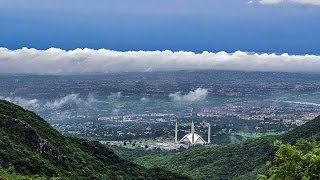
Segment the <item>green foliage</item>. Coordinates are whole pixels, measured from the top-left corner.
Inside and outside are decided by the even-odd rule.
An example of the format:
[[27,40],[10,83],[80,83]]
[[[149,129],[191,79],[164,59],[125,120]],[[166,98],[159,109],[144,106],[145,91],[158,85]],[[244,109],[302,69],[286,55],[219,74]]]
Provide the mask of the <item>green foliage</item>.
[[[15,170],[12,167],[7,170],[1,169],[0,167],[0,180],[45,180],[48,178],[37,176],[25,176],[16,174]],[[55,180],[53,177],[51,180]]]
[[289,144],[293,144],[297,142],[297,140],[302,139],[300,138],[307,139],[315,139],[316,137],[320,137],[320,116],[319,116],[313,120],[310,121],[301,126],[294,129],[282,135],[281,138],[282,141]]
[[269,177],[265,176],[260,176],[261,179],[271,179],[269,180],[285,179],[289,180],[293,179],[297,180],[302,179],[300,180],[315,179],[320,179],[320,145],[315,142],[303,140],[298,141],[296,145],[277,143],[278,149],[274,159],[270,162],[268,162],[269,172]]
[[266,161],[270,160],[273,158],[275,150],[271,143],[276,139],[273,136],[250,140],[240,144],[236,144],[213,147],[196,147],[176,154],[160,155],[150,155],[137,158],[135,162],[143,165],[146,167],[159,167],[164,168],[185,174],[196,179],[204,178],[211,179],[229,179],[236,178],[244,174],[248,175],[245,177],[254,176],[248,174],[257,168],[263,168]]
[[[277,152],[278,146],[274,146],[273,143],[278,139],[286,143],[292,144],[296,143],[298,139],[302,138],[320,140],[320,117],[318,117],[313,120],[280,136],[269,136],[248,140],[242,143],[236,144],[213,147],[202,147],[192,148],[180,153],[172,154],[149,154],[145,156],[137,156],[134,161],[146,167],[159,167],[183,173],[184,174],[197,179],[201,178],[214,179],[257,179],[258,174],[267,174],[266,162],[272,160]],[[306,149],[302,152],[306,152],[311,145],[307,146],[305,142],[303,146],[298,147]],[[308,158],[312,159],[314,154],[308,154]],[[262,179],[265,177],[261,176],[258,178]]]
[[148,150],[148,151],[144,149],[140,148],[132,149],[127,148],[118,146],[110,146],[111,149],[117,154],[125,159],[132,161],[136,160],[138,158],[146,156],[150,156],[155,155],[159,156],[164,155],[174,154],[175,153],[170,151],[154,150]]
[[[290,172],[292,178],[305,178],[314,179],[319,178],[319,158],[320,151],[318,145],[311,141],[296,141],[301,138],[320,140],[320,117],[286,133],[281,136],[270,136],[247,140],[241,143],[221,146],[195,147],[182,152],[170,153],[149,152],[142,150],[127,150],[123,148],[114,148],[117,153],[135,161],[138,165],[118,157],[113,151],[97,142],[92,142],[82,139],[63,136],[40,117],[34,113],[5,101],[0,101],[0,167],[2,167],[0,179],[38,178],[61,177],[65,179],[90,179],[185,179],[187,178],[168,171],[173,171],[197,179],[256,179],[258,174],[266,174],[269,167],[269,176],[260,175],[258,179],[280,179],[284,176],[272,175],[282,171]],[[279,143],[276,139],[280,140],[286,144]],[[266,168],[266,164],[268,160],[270,162]],[[13,171],[7,170],[13,167]],[[276,146],[272,145],[276,141]]]
[[42,178],[47,179],[53,177],[59,177],[65,179],[158,179],[187,179],[187,178],[170,172],[159,169],[147,169],[141,166],[120,158],[110,149],[97,142],[93,142],[82,139],[63,136],[40,117],[34,113],[26,110],[9,102],[0,100],[0,168],[2,167],[0,179],[37,179]]

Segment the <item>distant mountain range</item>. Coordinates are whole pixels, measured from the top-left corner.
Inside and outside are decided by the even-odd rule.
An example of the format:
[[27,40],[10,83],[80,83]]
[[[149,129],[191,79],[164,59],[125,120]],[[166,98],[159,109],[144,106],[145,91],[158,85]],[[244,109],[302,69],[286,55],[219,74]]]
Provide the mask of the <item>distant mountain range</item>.
[[53,128],[44,120],[34,113],[6,101],[0,100],[0,179],[22,179],[29,178],[36,179],[56,177],[64,179],[188,179],[187,177],[181,176],[174,173],[156,168],[148,169],[117,156],[112,150],[97,142],[77,138],[65,137]]

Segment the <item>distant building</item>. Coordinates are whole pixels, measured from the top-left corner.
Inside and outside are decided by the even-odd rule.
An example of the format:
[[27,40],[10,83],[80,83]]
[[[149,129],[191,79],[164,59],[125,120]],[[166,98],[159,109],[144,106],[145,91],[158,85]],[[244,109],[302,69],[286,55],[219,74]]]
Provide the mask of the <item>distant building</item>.
[[206,142],[199,134],[195,133],[194,122],[192,121],[191,125],[191,129],[190,133],[185,135],[179,142],[178,139],[178,125],[176,121],[175,132],[175,143],[187,144],[192,145],[203,145],[207,143],[210,143],[211,130],[209,122],[205,124],[208,126],[208,141]]

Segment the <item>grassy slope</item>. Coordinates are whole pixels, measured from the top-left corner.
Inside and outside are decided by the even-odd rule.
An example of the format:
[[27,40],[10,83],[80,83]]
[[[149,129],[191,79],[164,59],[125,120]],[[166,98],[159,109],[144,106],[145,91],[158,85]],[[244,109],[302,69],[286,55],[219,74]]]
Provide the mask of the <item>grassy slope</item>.
[[[10,169],[19,174],[29,176],[33,176],[37,175],[45,177],[62,177],[66,179],[82,179],[94,178],[105,179],[159,179],[164,178],[185,179],[185,178],[164,170],[156,169],[148,169],[120,158],[110,149],[97,142],[92,142],[82,139],[65,137],[53,128],[39,116],[32,112],[25,110],[20,107],[5,101],[0,100],[0,168],[6,169]],[[2,172],[6,172],[4,169]]]
[[170,169],[176,172],[180,172],[186,175],[196,178],[221,179],[256,179],[257,174],[265,172],[266,168],[264,167],[266,162],[272,160],[276,150],[271,144],[277,139],[281,140],[286,143],[294,143],[301,138],[308,138],[319,139],[320,135],[320,117],[318,117],[313,120],[295,129],[288,132],[281,136],[273,136],[263,137],[246,141],[242,143],[215,147],[199,147],[190,149],[180,153],[176,153],[175,155],[150,155],[139,157],[135,160],[137,163],[149,167],[160,167]]

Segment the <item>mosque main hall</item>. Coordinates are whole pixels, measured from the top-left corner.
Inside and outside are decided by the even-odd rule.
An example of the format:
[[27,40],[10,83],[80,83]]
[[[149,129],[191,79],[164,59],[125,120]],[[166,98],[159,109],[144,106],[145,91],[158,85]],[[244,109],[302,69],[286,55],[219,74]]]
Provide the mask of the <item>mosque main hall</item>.
[[178,124],[176,120],[175,131],[175,143],[178,144],[196,145],[203,145],[209,143],[210,143],[211,129],[210,125],[209,123],[205,123],[208,128],[208,135],[207,142],[198,134],[195,131],[194,121],[191,122],[191,128],[190,133],[187,134],[183,136],[184,137],[180,140],[178,140]]

